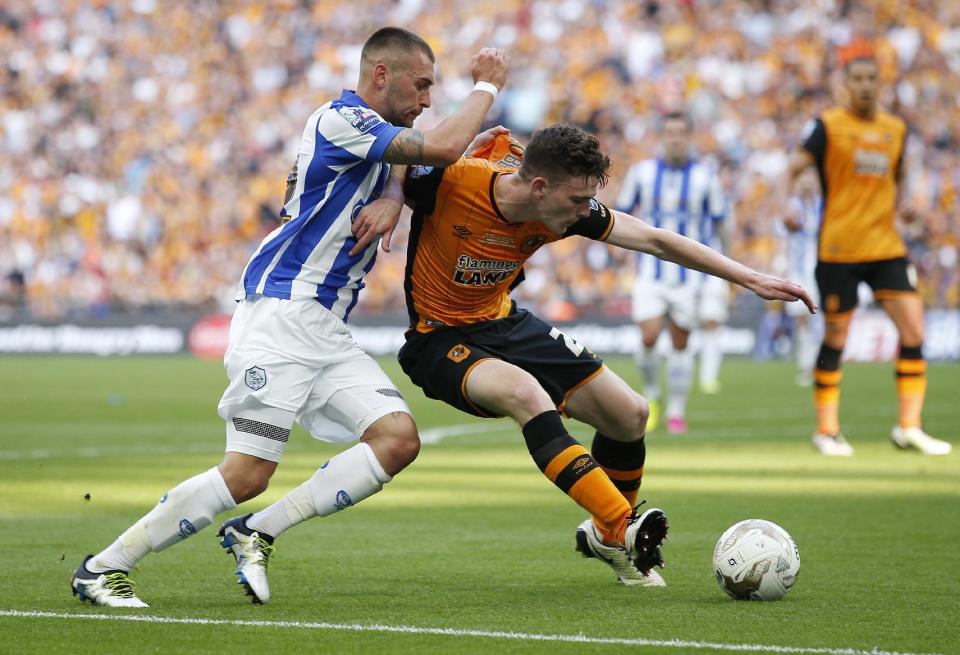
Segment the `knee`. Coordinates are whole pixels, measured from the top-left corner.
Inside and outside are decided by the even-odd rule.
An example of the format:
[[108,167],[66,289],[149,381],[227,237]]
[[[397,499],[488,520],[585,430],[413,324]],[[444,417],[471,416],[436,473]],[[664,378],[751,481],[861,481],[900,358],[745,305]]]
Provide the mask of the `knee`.
[[228,454],[218,468],[235,502],[239,504],[258,496],[268,488],[270,478],[276,467],[276,463],[268,460],[264,460],[251,456],[232,452]]
[[420,442],[418,431],[415,423],[410,415],[402,412],[398,412],[392,415],[378,419],[364,434],[362,439],[372,450],[386,473],[391,476],[395,475],[413,462],[419,454]]
[[521,423],[526,423],[520,418],[528,418],[548,410],[555,409],[555,405],[547,393],[532,376],[504,389],[502,401],[503,405],[509,409],[511,415]]
[[609,437],[621,441],[629,442],[641,440],[645,435],[647,421],[649,417],[649,402],[641,396],[634,394],[630,402],[623,407],[623,411],[619,412],[614,418],[615,424],[607,428]]

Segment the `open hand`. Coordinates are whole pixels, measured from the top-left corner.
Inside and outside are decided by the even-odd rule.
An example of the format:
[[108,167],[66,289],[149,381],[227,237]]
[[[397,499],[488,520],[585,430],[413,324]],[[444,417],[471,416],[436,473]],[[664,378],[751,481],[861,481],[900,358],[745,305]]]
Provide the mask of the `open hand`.
[[806,306],[811,314],[815,314],[818,308],[807,292],[799,285],[791,281],[760,273],[757,278],[749,284],[748,288],[760,297],[766,300],[780,300],[789,302],[802,301]]
[[348,255],[353,256],[363,251],[376,237],[383,235],[380,245],[383,252],[390,252],[390,244],[393,232],[398,222],[403,205],[402,201],[392,198],[381,197],[363,207],[352,225],[352,230],[357,242]]

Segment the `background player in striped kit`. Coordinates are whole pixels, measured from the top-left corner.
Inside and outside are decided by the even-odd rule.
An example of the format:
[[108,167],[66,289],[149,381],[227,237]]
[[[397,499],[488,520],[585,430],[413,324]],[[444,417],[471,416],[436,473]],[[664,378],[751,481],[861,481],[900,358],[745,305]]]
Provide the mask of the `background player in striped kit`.
[[[810,291],[812,297],[819,303],[819,295],[816,290],[815,270],[817,258],[817,241],[822,210],[822,202],[815,177],[810,171],[796,187],[797,195],[790,199],[790,204],[783,220],[783,226],[786,231],[785,240],[788,273],[787,278],[797,282]],[[813,372],[823,331],[822,315],[810,315],[806,312],[797,312],[795,304],[785,304],[785,311],[793,320],[793,345],[797,369],[796,380],[797,386],[810,387],[813,382]]]
[[[667,380],[666,428],[672,433],[686,432],[685,408],[693,376],[693,355],[688,346],[690,333],[698,323],[698,296],[706,275],[646,254],[638,254],[632,309],[633,320],[640,326],[642,346],[635,354],[651,409],[650,429],[656,426],[660,412],[660,378],[661,358],[656,348],[658,338],[665,325],[669,330],[672,346],[666,362]],[[700,242],[713,233],[724,216],[724,200],[718,177],[710,167],[692,158],[690,141],[692,128],[691,119],[682,112],[672,112],[663,116],[661,124],[662,156],[636,163],[628,171],[617,202],[619,211],[635,214],[653,227],[667,229]]]
[[[399,391],[377,364],[356,345],[345,323],[376,257],[377,240],[369,237],[360,243],[352,232],[354,220],[382,194],[392,164],[451,164],[459,158],[474,137],[506,77],[509,61],[502,51],[486,47],[473,57],[471,74],[477,84],[456,113],[428,132],[412,128],[415,118],[431,104],[430,91],[435,79],[435,56],[422,38],[401,28],[382,28],[370,36],[362,48],[359,85],[316,110],[306,123],[299,147],[292,193],[288,192],[283,213],[291,219],[266,236],[242,273],[225,362],[230,383],[218,406],[227,428],[226,454],[221,464],[174,487],[146,514],[103,551],[84,559],[71,582],[75,594],[98,605],[146,607],[133,591],[126,573],[146,555],[173,545],[211,524],[216,515],[262,493],[278,464],[294,421],[323,441],[361,441],[324,463],[311,478],[276,503],[255,514],[229,520],[220,528],[221,544],[235,556],[239,581],[255,602],[266,603],[270,596],[266,573],[274,536],[313,516],[327,516],[359,502],[377,492],[419,454],[418,430]],[[386,231],[378,222],[375,234]]]

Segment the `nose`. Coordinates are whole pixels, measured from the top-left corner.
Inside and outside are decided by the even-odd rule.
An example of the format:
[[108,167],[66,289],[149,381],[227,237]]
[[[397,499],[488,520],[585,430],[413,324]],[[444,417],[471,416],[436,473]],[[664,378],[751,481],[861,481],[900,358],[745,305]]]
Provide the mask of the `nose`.
[[419,103],[421,107],[425,108],[429,108],[432,104],[430,90],[428,89],[422,93]]

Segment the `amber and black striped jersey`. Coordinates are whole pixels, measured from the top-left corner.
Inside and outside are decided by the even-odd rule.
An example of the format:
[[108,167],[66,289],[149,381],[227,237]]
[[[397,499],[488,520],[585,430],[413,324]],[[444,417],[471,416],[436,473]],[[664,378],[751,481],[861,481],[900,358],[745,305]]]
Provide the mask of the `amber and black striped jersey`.
[[880,111],[870,120],[861,119],[845,108],[837,107],[828,110],[809,124],[801,146],[815,157],[823,191],[824,203],[819,239],[818,256],[820,261],[835,263],[855,263],[890,259],[904,256],[907,250],[895,227],[897,180],[907,132],[905,124],[900,118]]
[[481,158],[463,158],[447,168],[411,166],[405,186],[406,197],[414,203],[405,277],[405,290],[411,326],[424,333],[440,327],[464,325],[506,317],[512,308],[509,292],[521,280],[523,263],[541,246],[567,236],[578,235],[604,241],[613,227],[613,214],[607,207],[594,200],[590,215],[576,222],[561,236],[555,235],[541,222],[509,223],[497,205],[495,185],[498,176],[515,174],[514,170]]

